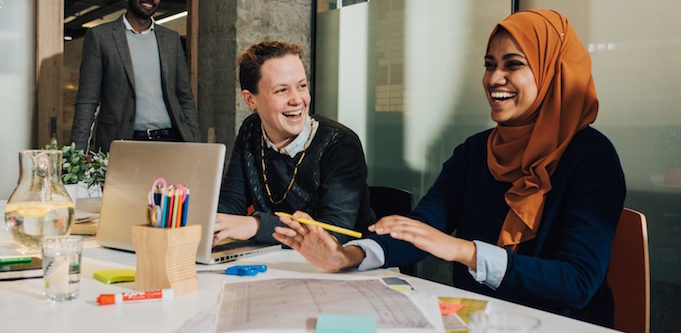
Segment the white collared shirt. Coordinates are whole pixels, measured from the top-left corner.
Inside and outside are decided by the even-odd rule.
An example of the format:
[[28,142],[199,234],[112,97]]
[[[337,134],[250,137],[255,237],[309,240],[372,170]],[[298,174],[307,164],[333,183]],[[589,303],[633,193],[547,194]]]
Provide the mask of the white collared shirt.
[[[480,241],[474,240],[476,247],[476,258],[477,262],[476,266],[477,270],[468,269],[469,272],[477,282],[484,284],[495,290],[499,287],[505,275],[508,263],[508,256],[506,250],[500,247]],[[375,240],[366,238],[366,239],[353,240],[346,243],[342,246],[357,246],[361,248],[365,254],[365,258],[360,263],[358,267],[359,272],[381,267],[385,264],[385,253],[380,245]]]
[[139,32],[135,31],[127,19],[125,15],[123,15],[123,22],[125,26],[126,30],[132,31],[133,33],[140,34],[145,34],[150,33],[154,30],[155,22],[154,18],[150,16],[151,20],[151,24],[148,29],[144,30],[145,31]]
[[[265,133],[264,138],[267,147],[272,149],[282,154],[288,155],[292,158],[296,156],[301,151],[305,150],[305,144],[308,140],[308,136],[311,142],[317,130],[319,125],[318,121],[308,115],[306,119],[304,128],[298,136],[286,146],[279,149],[276,146],[268,137],[262,124],[261,125],[261,130]],[[309,131],[312,127],[312,132]]]

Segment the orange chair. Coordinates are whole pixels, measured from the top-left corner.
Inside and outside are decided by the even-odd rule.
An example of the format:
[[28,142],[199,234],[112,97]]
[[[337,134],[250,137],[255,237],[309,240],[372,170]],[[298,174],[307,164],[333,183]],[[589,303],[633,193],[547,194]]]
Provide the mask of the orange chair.
[[650,278],[647,227],[645,215],[639,212],[625,208],[622,213],[617,227],[607,274],[607,282],[612,291],[614,299],[614,329],[632,333],[648,333],[650,325]]

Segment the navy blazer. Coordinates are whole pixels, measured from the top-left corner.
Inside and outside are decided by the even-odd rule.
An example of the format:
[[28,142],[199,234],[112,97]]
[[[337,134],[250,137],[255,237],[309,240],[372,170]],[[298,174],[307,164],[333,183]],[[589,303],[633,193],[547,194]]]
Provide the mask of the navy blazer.
[[[612,326],[613,314],[612,296],[605,279],[615,231],[623,206],[625,194],[625,181],[617,153],[608,139],[595,129],[588,127],[575,134],[551,177],[552,188],[546,198],[540,226],[536,238],[520,244],[516,253],[507,251],[508,263],[504,278],[496,291],[474,280],[465,265],[454,263],[453,284],[457,287],[606,326]],[[487,146],[488,130],[471,137],[455,149],[452,157],[444,163],[443,169],[435,182],[410,216],[449,233],[455,232],[457,237],[469,240],[479,240],[495,245],[509,207],[504,200],[504,194],[512,185],[496,181],[490,173],[487,164]],[[397,266],[420,260],[427,254],[408,243],[383,236],[374,238],[386,253],[385,267]]]

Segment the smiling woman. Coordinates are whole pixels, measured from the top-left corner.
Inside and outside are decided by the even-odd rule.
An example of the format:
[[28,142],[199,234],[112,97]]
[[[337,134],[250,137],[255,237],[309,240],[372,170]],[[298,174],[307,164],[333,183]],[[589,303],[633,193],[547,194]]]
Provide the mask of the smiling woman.
[[494,36],[489,44],[488,53],[485,57],[485,72],[483,76],[483,84],[491,109],[491,117],[493,121],[507,125],[512,125],[513,121],[518,119],[531,105],[537,97],[537,85],[527,60],[514,39],[503,28]]
[[[272,243],[278,242],[273,238],[274,227],[283,225],[274,213],[279,212],[291,213],[303,211],[326,223],[349,229],[364,229],[376,220],[369,206],[368,188],[366,182],[367,170],[361,143],[357,135],[345,126],[324,117],[308,115],[311,99],[306,74],[301,60],[302,50],[298,45],[277,41],[265,41],[252,46],[239,56],[239,78],[242,98],[253,113],[244,120],[236,139],[227,174],[223,180],[215,230],[214,242],[219,242],[226,238]],[[337,234],[343,242],[348,236]]]
[[278,149],[285,146],[301,133],[306,123],[311,98],[303,65],[299,57],[295,55],[286,55],[282,57],[270,59],[264,62],[261,67],[261,78],[254,93],[245,88],[242,92],[242,97],[250,109],[257,112],[261,119],[267,136]]
[[297,250],[311,262],[329,271],[357,267],[361,270],[377,267],[392,267],[413,263],[430,254],[453,263],[452,280],[456,287],[607,326],[613,325],[613,299],[605,278],[615,230],[623,205],[625,191],[624,177],[616,151],[608,139],[589,125],[595,120],[598,110],[598,101],[592,77],[590,56],[566,18],[554,10],[529,10],[513,14],[497,25],[490,35],[484,61],[483,85],[496,127],[472,136],[455,148],[453,154],[444,164],[438,178],[409,216],[386,216],[369,228],[368,239],[354,240],[341,247],[323,230],[302,226],[292,220],[283,220],[290,228],[277,228],[276,238]]

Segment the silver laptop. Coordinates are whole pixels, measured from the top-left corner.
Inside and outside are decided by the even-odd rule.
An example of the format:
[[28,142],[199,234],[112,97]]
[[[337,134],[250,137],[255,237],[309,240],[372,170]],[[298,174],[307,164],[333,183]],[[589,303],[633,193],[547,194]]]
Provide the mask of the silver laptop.
[[146,207],[148,203],[148,193],[154,180],[159,177],[165,178],[169,184],[182,183],[191,189],[187,224],[200,224],[202,228],[202,237],[197,252],[197,262],[207,264],[225,262],[252,255],[281,249],[281,245],[267,245],[244,241],[235,241],[212,248],[214,224],[216,215],[225,156],[225,148],[223,144],[161,142],[124,141],[119,140],[112,143],[104,188],[96,238],[98,243],[103,246],[130,251],[134,251],[130,230],[133,225],[146,224]]

